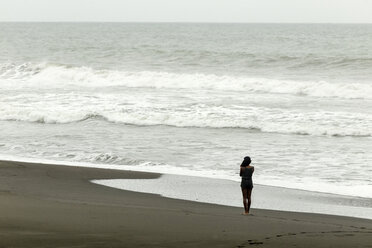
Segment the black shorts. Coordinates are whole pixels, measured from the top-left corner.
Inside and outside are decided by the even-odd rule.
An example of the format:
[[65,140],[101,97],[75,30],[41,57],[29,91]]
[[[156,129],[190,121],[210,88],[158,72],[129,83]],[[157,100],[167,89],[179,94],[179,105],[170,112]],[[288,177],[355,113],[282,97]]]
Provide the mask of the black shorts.
[[241,188],[244,189],[251,189],[253,188],[253,184],[252,180],[242,179],[241,184]]

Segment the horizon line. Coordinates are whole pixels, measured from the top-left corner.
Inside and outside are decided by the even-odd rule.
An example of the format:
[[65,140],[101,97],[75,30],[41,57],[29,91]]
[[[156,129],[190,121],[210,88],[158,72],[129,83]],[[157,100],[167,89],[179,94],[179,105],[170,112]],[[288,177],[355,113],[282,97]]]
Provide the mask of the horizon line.
[[1,21],[0,19],[0,23],[127,23],[136,24],[134,23],[141,24],[368,24],[372,24],[372,22],[210,22],[200,21],[202,22],[194,21]]

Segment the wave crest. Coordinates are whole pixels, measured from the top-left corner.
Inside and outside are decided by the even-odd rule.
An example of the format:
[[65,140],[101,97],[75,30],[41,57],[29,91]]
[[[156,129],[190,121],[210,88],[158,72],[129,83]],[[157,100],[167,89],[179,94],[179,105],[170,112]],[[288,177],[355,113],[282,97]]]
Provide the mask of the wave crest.
[[115,99],[107,101],[107,105],[99,105],[93,106],[88,102],[79,102],[79,109],[72,105],[67,105],[63,108],[60,107],[61,103],[45,104],[42,108],[39,103],[25,108],[21,102],[18,106],[4,105],[0,107],[0,120],[8,121],[13,120],[45,123],[54,124],[58,123],[62,124],[97,119],[116,123],[143,126],[164,125],[179,127],[220,128],[237,128],[253,130],[262,132],[307,135],[348,136],[372,136],[372,116],[367,114],[359,113],[315,111],[305,113],[288,109],[255,107],[231,106],[213,106],[204,104],[180,105],[164,107],[155,106],[133,105],[114,105]]
[[220,76],[211,74],[191,73],[193,74],[148,71],[131,72],[127,71],[105,70],[98,70],[88,67],[74,67],[62,65],[40,64],[24,64],[20,65],[8,64],[0,66],[0,80],[11,80],[11,83],[1,85],[10,89],[20,87],[55,88],[78,87],[91,87],[95,88],[106,87],[156,88],[183,89],[202,89],[222,91],[227,90],[235,91],[254,92],[276,94],[287,94],[317,97],[341,98],[350,99],[372,99],[372,85],[364,83],[332,83],[324,81],[297,81],[237,76]]

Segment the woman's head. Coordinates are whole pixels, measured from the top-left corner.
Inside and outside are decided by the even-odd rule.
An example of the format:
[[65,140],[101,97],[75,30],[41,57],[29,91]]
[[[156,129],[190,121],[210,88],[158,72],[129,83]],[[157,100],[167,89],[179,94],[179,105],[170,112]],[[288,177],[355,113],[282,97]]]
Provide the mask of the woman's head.
[[251,158],[249,156],[245,156],[247,157],[244,157],[244,159],[242,163],[242,167],[243,166],[246,167],[244,166],[249,166],[251,162]]

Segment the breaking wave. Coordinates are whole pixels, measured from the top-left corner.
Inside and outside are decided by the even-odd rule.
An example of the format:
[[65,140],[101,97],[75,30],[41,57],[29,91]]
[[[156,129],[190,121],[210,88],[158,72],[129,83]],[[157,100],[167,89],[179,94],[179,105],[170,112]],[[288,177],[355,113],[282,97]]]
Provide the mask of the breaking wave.
[[372,99],[372,86],[365,83],[350,82],[350,83],[341,82],[337,83],[332,83],[324,81],[299,81],[252,77],[208,74],[159,72],[155,71],[138,71],[100,70],[87,67],[75,67],[63,65],[43,64],[33,64],[27,63],[22,65],[8,64],[4,64],[0,66],[0,87],[10,89],[17,89],[21,87],[54,88],[79,87],[90,87],[94,88],[111,87],[151,88],[188,89],[202,89],[222,91],[227,90],[236,91],[265,93],[276,94],[286,94],[317,97],[353,99]]
[[360,113],[315,111],[302,112],[288,109],[240,106],[213,106],[200,103],[171,106],[155,106],[139,104],[135,105],[115,105],[115,99],[103,101],[94,100],[101,103],[94,105],[88,101],[77,101],[79,105],[75,105],[73,100],[68,106],[58,102],[58,98],[53,101],[40,103],[29,97],[27,106],[21,102],[14,104],[0,104],[0,120],[9,121],[22,121],[55,124],[69,123],[97,119],[117,123],[142,126],[163,125],[178,127],[221,128],[237,128],[248,129],[262,132],[307,135],[346,136],[372,136],[372,115]]

